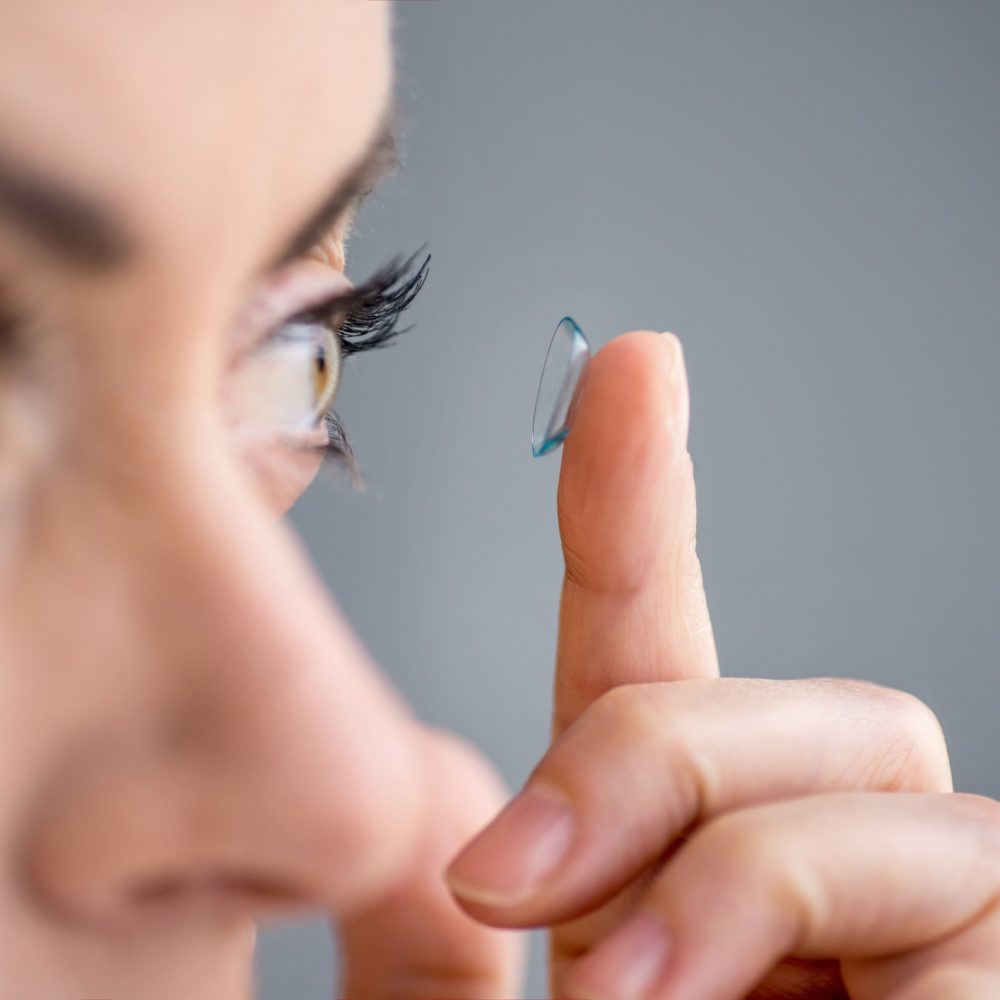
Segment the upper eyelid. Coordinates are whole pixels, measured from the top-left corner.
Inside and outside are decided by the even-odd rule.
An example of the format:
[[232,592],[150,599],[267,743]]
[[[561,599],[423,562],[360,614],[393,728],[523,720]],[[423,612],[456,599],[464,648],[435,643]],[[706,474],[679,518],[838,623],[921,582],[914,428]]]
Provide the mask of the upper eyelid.
[[281,323],[329,323],[334,313],[348,317],[362,307],[371,306],[373,300],[390,315],[397,315],[407,308],[419,292],[426,279],[430,258],[428,253],[418,268],[414,268],[414,263],[423,252],[423,248],[404,260],[399,257],[393,258],[360,284],[339,289],[282,319]]
[[[244,330],[239,333],[240,342],[232,357],[236,364],[264,345],[286,325],[307,323],[327,326],[337,335],[343,357],[388,344],[406,330],[396,327],[397,318],[412,302],[422,287],[427,276],[430,259],[429,253],[417,264],[426,248],[422,248],[407,258],[395,257],[355,287],[343,274],[325,265],[314,262],[314,282],[318,273],[328,281],[331,275],[337,275],[337,287],[302,295],[306,303],[297,309],[275,306],[276,289],[273,283],[259,293],[257,311],[250,310],[243,318]],[[323,290],[321,281],[313,288]],[[334,330],[333,319],[339,320]]]
[[[354,287],[342,273],[329,265],[314,261],[301,260],[297,265],[289,265],[273,280],[258,289],[242,309],[235,320],[230,349],[234,357],[239,358],[250,352],[275,329],[337,296],[351,291]],[[303,271],[303,264],[310,264],[308,273]]]
[[327,322],[333,312],[349,312],[365,295],[367,290],[365,284],[348,289],[333,293],[327,297],[288,316],[282,323],[320,323]]

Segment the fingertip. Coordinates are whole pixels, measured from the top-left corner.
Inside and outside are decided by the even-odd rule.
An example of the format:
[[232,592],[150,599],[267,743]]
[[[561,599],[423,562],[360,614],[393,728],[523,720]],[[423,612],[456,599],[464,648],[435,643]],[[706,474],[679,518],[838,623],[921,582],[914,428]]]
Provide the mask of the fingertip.
[[665,366],[666,370],[665,377],[669,398],[667,410],[668,430],[675,451],[682,453],[687,451],[690,411],[689,388],[683,347],[679,338],[671,332],[663,332],[659,337],[662,352],[666,355]]
[[683,468],[688,424],[688,393],[682,348],[676,335],[636,330],[613,339],[593,357],[580,393],[572,432],[565,443],[558,498],[561,529],[569,573],[603,591],[627,591],[643,585],[659,553],[650,539],[663,538],[666,505],[678,501],[677,476],[690,476]]
[[[564,447],[564,467],[579,465],[604,474],[620,468],[622,477],[668,453],[686,451],[689,397],[683,350],[680,340],[672,333],[637,331],[616,337],[593,356],[581,390],[573,430]],[[631,462],[632,468],[623,468],[625,460]]]
[[565,859],[577,835],[577,820],[574,810],[562,793],[539,782],[532,782],[511,801],[495,819],[451,863],[446,873],[446,879],[453,892],[464,901],[477,907],[512,910],[537,899]]

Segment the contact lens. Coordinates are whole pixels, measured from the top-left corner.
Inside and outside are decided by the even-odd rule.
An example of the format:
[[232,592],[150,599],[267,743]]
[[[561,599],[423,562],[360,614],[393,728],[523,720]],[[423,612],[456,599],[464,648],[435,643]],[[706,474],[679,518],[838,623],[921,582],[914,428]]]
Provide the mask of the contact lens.
[[549,344],[537,393],[532,426],[532,452],[535,457],[540,457],[558,448],[569,434],[575,397],[591,355],[588,341],[575,321],[567,316],[560,321]]

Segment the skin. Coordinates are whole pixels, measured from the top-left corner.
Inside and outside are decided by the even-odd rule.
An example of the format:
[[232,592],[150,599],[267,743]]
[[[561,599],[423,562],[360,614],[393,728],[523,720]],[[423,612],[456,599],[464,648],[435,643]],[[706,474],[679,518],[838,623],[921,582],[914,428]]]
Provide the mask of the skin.
[[[452,903],[439,874],[447,858],[502,801],[493,772],[456,740],[422,729],[384,683],[278,516],[316,474],[319,456],[256,436],[247,415],[228,409],[246,306],[278,280],[268,262],[362,155],[382,123],[392,87],[387,4],[340,0],[139,4],[94,0],[82,5],[4,3],[0,41],[0,149],[5,160],[106,206],[136,239],[135,258],[109,271],[67,262],[8,213],[0,213],[0,302],[14,303],[28,324],[3,360],[0,732],[0,997],[247,998],[256,919],[277,913],[326,911],[345,929],[347,977],[342,989],[351,995],[507,995],[516,990],[518,951],[512,938],[475,925]],[[297,282],[320,267],[330,283],[342,266],[345,217],[291,269]],[[400,907],[434,935],[399,938],[392,930]]]
[[[317,472],[317,452],[262,433],[234,387],[254,356],[253,302],[338,277],[351,206],[299,258],[276,269],[274,255],[364,155],[383,121],[392,85],[386,4],[357,0],[178,0],[169,4],[10,2],[0,32],[0,157],[101,203],[130,233],[136,253],[112,269],[71,263],[0,208],[0,302],[21,319],[2,359],[0,602],[0,997],[248,998],[255,920],[281,913],[325,911],[342,933],[346,972],[339,992],[350,997],[499,997],[516,995],[520,958],[516,938],[475,921],[455,904],[440,874],[446,862],[497,808],[503,795],[489,766],[453,737],[422,728],[384,683],[279,517]],[[686,451],[687,389],[675,340],[641,332],[620,338],[598,355],[563,462],[559,504],[567,571],[560,625],[554,744],[531,783],[578,817],[554,839],[509,809],[451,868],[452,885],[472,916],[504,927],[553,922],[553,988],[559,995],[628,997],[630,976],[669,932],[673,954],[652,995],[742,996],[786,954],[847,958],[842,980],[823,962],[780,966],[778,984],[809,977],[819,994],[894,997],[985,995],[995,948],[996,808],[951,794],[945,748],[933,715],[909,697],[858,684],[720,681],[694,547],[694,486]],[[650,914],[641,961],[616,972],[614,932],[637,906]],[[517,865],[554,844],[571,851],[546,877],[508,893]]]
[[588,374],[561,469],[559,511],[566,570],[561,609],[552,746],[513,803],[451,864],[450,886],[470,913],[500,927],[551,925],[552,996],[617,1000],[682,997],[698,1000],[852,997],[856,1000],[917,1000],[992,996],[1000,993],[1000,803],[953,792],[944,738],[932,711],[910,695],[857,681],[828,679],[782,682],[720,678],[695,542],[695,494],[692,462],[687,452],[688,388],[680,344],[672,335],[638,332],[619,337],[597,355]]

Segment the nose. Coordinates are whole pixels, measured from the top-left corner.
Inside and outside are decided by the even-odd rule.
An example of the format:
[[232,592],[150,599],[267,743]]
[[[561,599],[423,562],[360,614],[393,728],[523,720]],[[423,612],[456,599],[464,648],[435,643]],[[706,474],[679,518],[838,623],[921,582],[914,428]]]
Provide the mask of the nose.
[[49,619],[60,624],[42,669],[62,719],[60,744],[49,751],[20,842],[28,885],[39,901],[77,918],[134,921],[143,915],[188,908],[260,912],[319,906],[350,910],[392,880],[414,847],[420,801],[414,723],[376,671],[317,580],[291,534],[253,501],[242,481],[200,468],[196,474],[135,476],[142,488],[125,488],[117,504],[93,501],[104,513],[88,522],[93,534],[61,549],[62,579],[79,579],[73,564],[90,563],[87,588],[73,591],[54,577],[46,581]]

